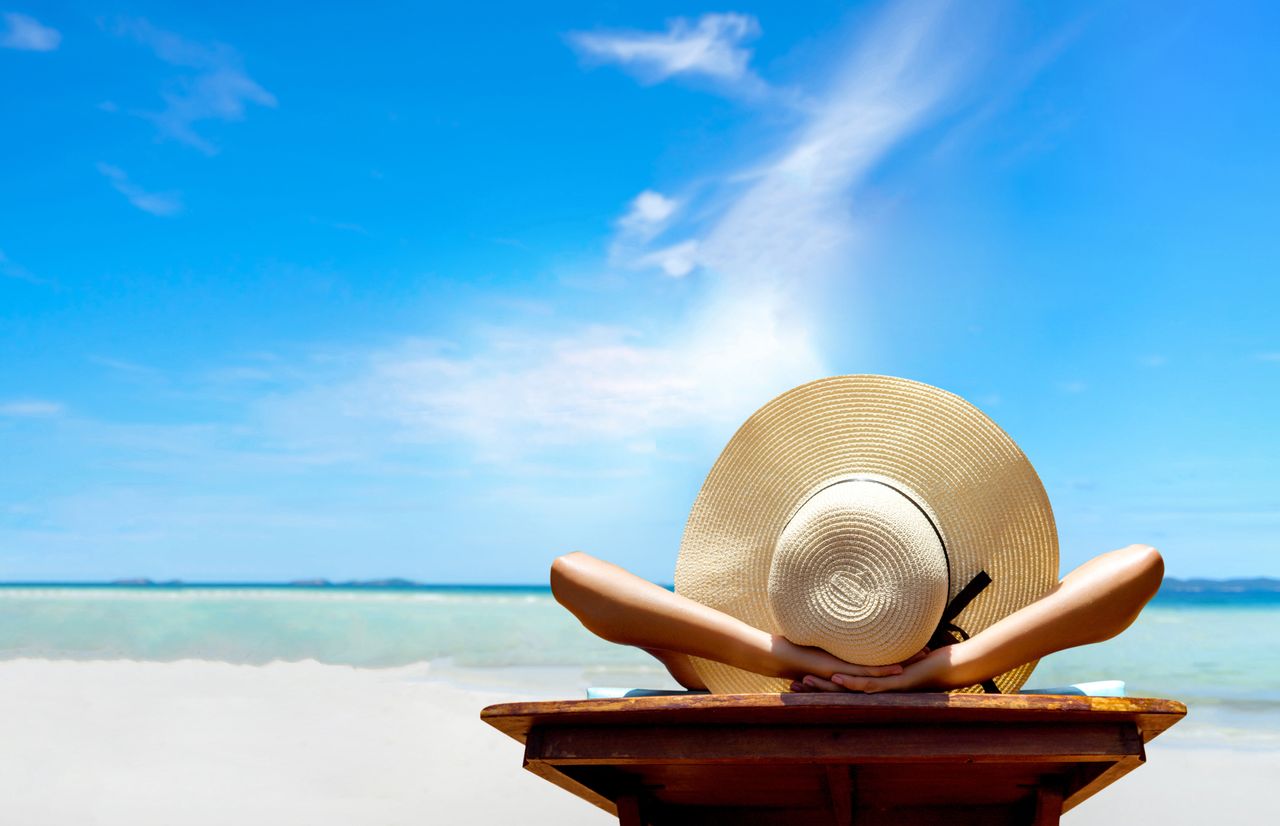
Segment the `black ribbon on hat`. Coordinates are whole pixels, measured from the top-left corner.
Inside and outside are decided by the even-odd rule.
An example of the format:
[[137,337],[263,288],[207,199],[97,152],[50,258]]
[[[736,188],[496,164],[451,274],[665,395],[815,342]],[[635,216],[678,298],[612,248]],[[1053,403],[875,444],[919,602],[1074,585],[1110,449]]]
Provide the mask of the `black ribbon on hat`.
[[[969,639],[970,635],[953,621],[969,604],[981,592],[993,581],[990,575],[984,570],[977,573],[949,602],[944,610],[937,628],[927,644],[931,651]],[[986,693],[997,694],[1001,692],[992,678],[979,683]]]

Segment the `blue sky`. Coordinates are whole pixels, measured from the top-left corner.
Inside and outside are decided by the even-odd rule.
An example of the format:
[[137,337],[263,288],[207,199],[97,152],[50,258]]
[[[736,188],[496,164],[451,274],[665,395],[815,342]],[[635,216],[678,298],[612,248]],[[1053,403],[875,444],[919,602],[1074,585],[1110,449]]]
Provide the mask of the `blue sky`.
[[1058,515],[1064,568],[1131,541],[1156,543],[1176,576],[1280,575],[1280,298],[1275,193],[1280,190],[1277,14],[1268,3],[949,4],[933,2],[694,5],[197,4],[73,3],[0,7],[0,579],[407,577],[426,581],[541,582],[554,555],[581,548],[669,582],[687,509],[718,451],[744,417],[779,391],[821,375],[870,371],[916,378],[965,395],[1009,431],[1037,465]]

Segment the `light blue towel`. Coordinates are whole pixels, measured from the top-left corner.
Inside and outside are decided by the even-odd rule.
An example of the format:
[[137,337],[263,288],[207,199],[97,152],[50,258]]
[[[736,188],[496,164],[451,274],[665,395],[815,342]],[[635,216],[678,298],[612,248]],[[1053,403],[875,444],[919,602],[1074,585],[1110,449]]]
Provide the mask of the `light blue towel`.
[[[1079,683],[1066,686],[1032,689],[1024,689],[1018,693],[1029,694],[1070,695],[1100,697],[1125,697],[1125,682],[1117,680],[1105,680]],[[594,699],[706,694],[710,692],[698,690],[647,689],[612,687],[589,687],[587,691],[587,699]]]
[[1031,689],[1023,689],[1018,693],[1025,694],[1043,694],[1089,696],[1094,697],[1126,697],[1126,689],[1124,681],[1118,680],[1101,680],[1074,684],[1067,686]]

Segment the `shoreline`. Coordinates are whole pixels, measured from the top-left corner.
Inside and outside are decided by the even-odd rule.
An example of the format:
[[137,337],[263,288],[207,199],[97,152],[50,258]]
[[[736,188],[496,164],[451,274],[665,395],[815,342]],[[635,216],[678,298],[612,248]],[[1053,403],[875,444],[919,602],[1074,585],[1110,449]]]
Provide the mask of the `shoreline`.
[[[537,669],[469,669],[444,662],[377,669],[293,661],[254,666],[199,660],[164,662],[17,659],[0,662],[0,703],[12,712],[4,749],[0,747],[0,791],[12,822],[53,823],[93,822],[108,826],[224,823],[403,824],[448,820],[482,823],[506,819],[583,826],[617,821],[520,768],[519,745],[479,721],[480,708],[498,702],[583,696],[580,687],[609,673],[572,667]],[[1111,823],[1128,816],[1138,822],[1197,823],[1209,819],[1240,823],[1276,822],[1280,806],[1269,794],[1268,780],[1280,775],[1280,747],[1210,742],[1198,733],[1193,714],[1149,745],[1149,763],[1067,816],[1072,823]]]
[[[560,700],[585,698],[587,688],[597,686],[678,690],[682,688],[658,664],[649,665],[647,658],[636,663],[603,664],[478,666],[458,664],[452,656],[401,665],[374,666],[324,662],[313,659],[277,659],[264,663],[242,663],[203,658],[149,660],[118,657],[52,657],[23,655],[0,659],[0,675],[9,664],[73,664],[110,667],[120,663],[149,667],[167,666],[180,667],[220,666],[256,670],[296,667],[367,673],[388,681],[419,685],[433,685],[477,695],[492,695],[496,702],[520,700]],[[1188,716],[1160,739],[1175,748],[1215,748],[1239,751],[1280,751],[1280,705],[1272,702],[1168,695],[1188,705]],[[1043,687],[1049,684],[1033,675],[1027,687]],[[1130,696],[1165,696],[1131,690]],[[1083,677],[1082,682],[1103,677]]]

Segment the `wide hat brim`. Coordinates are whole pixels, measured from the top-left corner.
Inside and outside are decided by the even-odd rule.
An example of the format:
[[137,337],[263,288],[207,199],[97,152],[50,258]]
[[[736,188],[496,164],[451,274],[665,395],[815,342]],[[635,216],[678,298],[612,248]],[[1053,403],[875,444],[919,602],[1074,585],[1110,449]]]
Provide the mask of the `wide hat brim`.
[[[877,375],[850,375],[818,380],[791,390],[770,401],[743,424],[720,455],[697,496],[684,532],[676,570],[676,592],[772,633],[782,633],[767,596],[770,568],[778,537],[797,510],[813,492],[840,479],[865,476],[895,480],[926,502],[943,537],[949,569],[948,601],[984,570],[992,580],[953,621],[971,637],[1043,595],[1057,583],[1058,543],[1053,515],[1044,487],[1028,459],[1008,435],[978,409],[955,394],[918,382]],[[692,658],[695,671],[715,693],[767,693],[787,691],[789,680],[759,675],[711,660]],[[1005,694],[1019,690],[1036,665],[1033,661],[995,677],[995,684]]]

